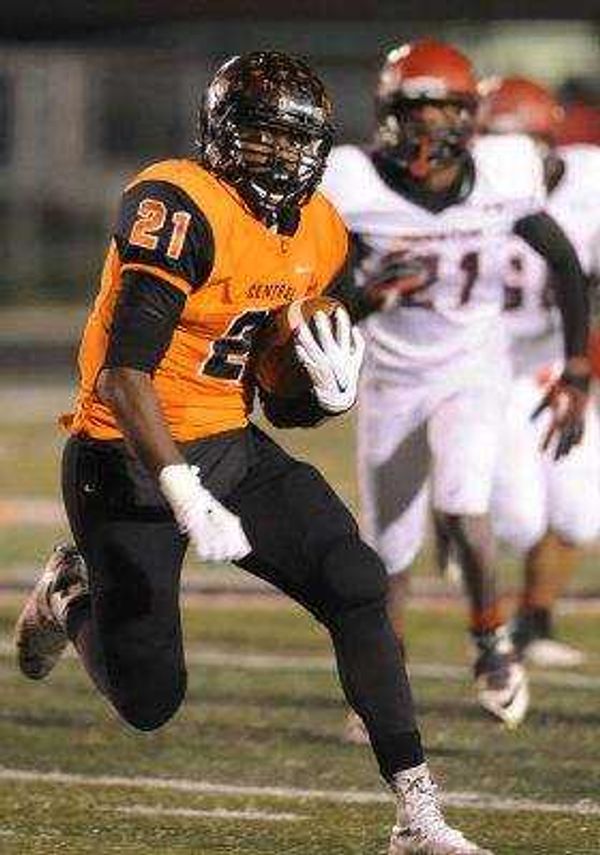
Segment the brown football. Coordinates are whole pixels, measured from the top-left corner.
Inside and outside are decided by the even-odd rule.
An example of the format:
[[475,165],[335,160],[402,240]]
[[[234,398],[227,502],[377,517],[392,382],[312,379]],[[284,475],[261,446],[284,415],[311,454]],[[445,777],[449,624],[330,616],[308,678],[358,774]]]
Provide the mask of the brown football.
[[310,378],[295,354],[293,333],[304,320],[309,321],[318,310],[330,315],[343,305],[337,300],[326,295],[294,301],[274,312],[269,323],[260,335],[256,344],[254,360],[254,371],[257,382],[264,390],[279,397],[292,398],[299,396],[311,387]]

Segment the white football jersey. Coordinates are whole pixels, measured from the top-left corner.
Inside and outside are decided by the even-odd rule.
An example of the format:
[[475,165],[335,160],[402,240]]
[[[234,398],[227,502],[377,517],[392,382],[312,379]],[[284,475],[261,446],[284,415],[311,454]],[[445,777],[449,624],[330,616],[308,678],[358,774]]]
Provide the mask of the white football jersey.
[[[512,348],[516,373],[534,371],[545,364],[562,359],[563,348],[560,315],[554,304],[549,271],[541,257],[519,238],[515,237],[510,242],[505,275],[506,311],[505,316],[508,330],[513,340]],[[565,164],[565,172],[560,182],[548,196],[546,208],[563,229],[575,247],[583,267],[587,274],[600,272],[600,148],[592,145],[573,145],[559,148],[558,152]]]
[[391,189],[379,175],[367,153],[355,146],[341,146],[332,151],[321,189],[332,201],[344,219],[350,231],[359,234],[369,253],[357,278],[358,283],[396,254],[421,260],[430,272],[427,282],[416,292],[405,296],[399,306],[391,311],[372,314],[365,322],[371,361],[382,368],[406,370],[444,363],[450,358],[476,349],[498,327],[503,303],[503,291],[498,275],[508,237],[516,220],[542,209],[544,204],[542,165],[533,143],[523,135],[485,137],[475,140],[472,151],[475,167],[474,185],[468,197],[435,214]]

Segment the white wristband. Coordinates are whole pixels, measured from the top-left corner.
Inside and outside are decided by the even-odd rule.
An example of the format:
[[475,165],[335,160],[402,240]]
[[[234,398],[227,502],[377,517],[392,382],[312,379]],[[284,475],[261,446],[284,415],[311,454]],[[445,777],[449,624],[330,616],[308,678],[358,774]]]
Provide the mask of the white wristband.
[[196,502],[206,503],[207,491],[203,488],[195,471],[186,463],[167,465],[161,469],[158,480],[161,490],[177,514],[180,509],[184,509]]

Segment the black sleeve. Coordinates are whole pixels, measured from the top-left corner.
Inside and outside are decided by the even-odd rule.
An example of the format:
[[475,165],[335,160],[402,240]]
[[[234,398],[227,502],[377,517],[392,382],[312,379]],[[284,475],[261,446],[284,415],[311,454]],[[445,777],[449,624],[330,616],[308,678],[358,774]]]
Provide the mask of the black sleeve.
[[592,269],[587,278],[588,288],[588,294],[590,306],[590,323],[592,326],[596,326],[600,320],[600,270]]
[[259,397],[264,414],[270,423],[278,428],[311,427],[315,426],[331,415],[320,407],[314,395],[310,391],[297,398],[285,398],[274,395],[258,387]]
[[515,224],[514,232],[543,257],[553,274],[552,279],[557,304],[562,316],[566,358],[586,354],[589,325],[589,298],[586,278],[575,249],[556,221],[547,213],[541,212],[523,218]]
[[104,364],[105,368],[125,367],[132,368],[148,373],[153,373],[166,352],[186,301],[184,293],[167,282],[141,272],[132,270],[124,272],[111,327],[108,346]]
[[187,193],[179,187],[166,181],[143,181],[128,189],[123,195],[114,234],[119,256],[123,264],[142,264],[157,268],[185,281],[192,290],[199,288],[209,277],[214,263],[214,237],[212,229],[205,215]]
[[354,233],[350,233],[349,250],[344,264],[325,292],[329,296],[336,298],[345,306],[353,323],[357,323],[376,310],[375,307],[367,297],[365,291],[356,285],[356,270],[368,252],[360,236]]

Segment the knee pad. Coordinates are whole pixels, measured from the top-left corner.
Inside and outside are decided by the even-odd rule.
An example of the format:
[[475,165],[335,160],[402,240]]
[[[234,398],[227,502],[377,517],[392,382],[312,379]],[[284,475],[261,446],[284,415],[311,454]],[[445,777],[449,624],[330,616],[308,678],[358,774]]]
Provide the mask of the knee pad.
[[161,680],[160,675],[156,675],[117,686],[111,686],[110,699],[117,712],[128,724],[138,730],[148,732],[159,728],[172,718],[179,708],[185,695],[187,683],[187,676],[184,671],[168,680]]
[[326,555],[322,563],[323,580],[328,591],[338,603],[348,606],[365,604],[371,602],[384,602],[387,590],[387,576],[382,562],[376,553],[359,538],[348,538],[334,543]]

